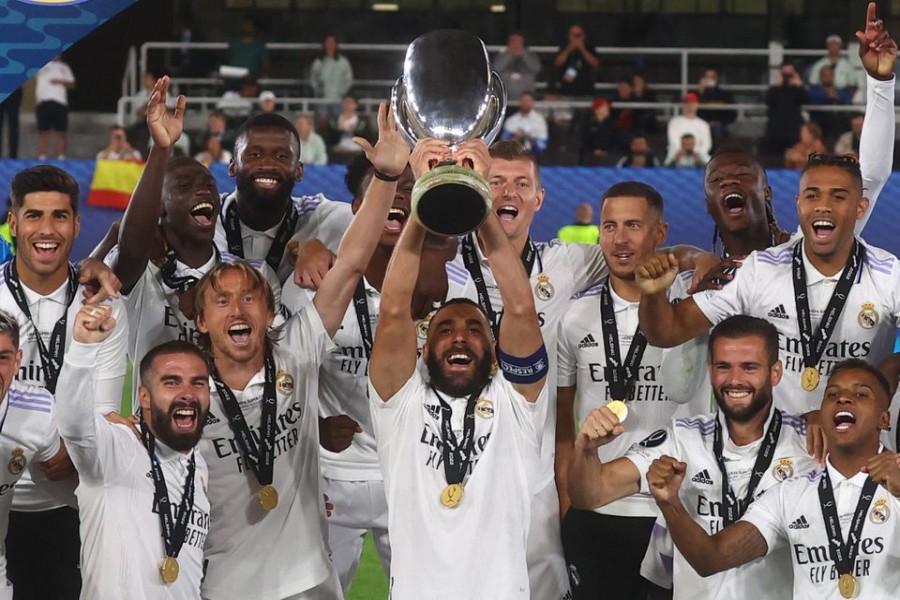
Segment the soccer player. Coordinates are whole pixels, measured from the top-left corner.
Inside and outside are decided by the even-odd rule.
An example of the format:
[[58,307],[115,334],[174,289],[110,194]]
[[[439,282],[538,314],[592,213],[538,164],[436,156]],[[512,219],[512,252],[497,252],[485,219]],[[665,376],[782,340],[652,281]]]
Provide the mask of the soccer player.
[[[370,392],[380,464],[385,478],[392,549],[391,595],[398,600],[432,597],[489,598],[539,598],[530,591],[525,553],[547,395],[545,385],[548,361],[527,276],[495,214],[491,213],[479,233],[506,307],[495,351],[491,323],[478,305],[467,299],[450,299],[432,316],[422,357],[427,369],[427,379],[417,367],[416,329],[409,310],[425,231],[416,222],[409,221],[394,252],[383,287],[378,327],[370,365]],[[487,164],[487,149],[480,140],[462,144],[457,155],[481,154],[476,163]],[[418,160],[411,161],[419,175]]]
[[350,207],[342,202],[333,202],[320,195],[291,198],[293,186],[302,179],[303,166],[299,159],[300,151],[299,136],[293,124],[282,116],[274,113],[261,113],[248,119],[238,131],[233,159],[229,166],[229,175],[235,177],[237,187],[233,193],[222,196],[221,213],[216,225],[215,243],[220,250],[246,259],[264,259],[275,272],[282,283],[293,274],[295,256],[301,243],[316,238],[335,251],[351,219]]
[[[613,401],[627,412],[628,430],[599,452],[604,462],[622,456],[629,447],[670,422],[678,405],[670,399],[660,382],[663,350],[648,345],[636,325],[640,292],[634,280],[634,270],[655,254],[668,233],[663,213],[663,199],[655,189],[643,183],[630,181],[615,184],[603,194],[600,207],[601,248],[610,273],[608,278],[576,296],[561,321],[558,348],[558,404],[560,408],[557,439],[557,463],[568,467],[576,435],[576,396],[578,422],[583,422],[592,411]],[[648,496],[631,496],[592,511],[569,508],[562,523],[563,542],[569,567],[579,584],[573,586],[574,598],[596,598],[605,594],[622,599],[646,595],[646,581],[639,576],[639,569],[658,510]],[[679,274],[670,297],[684,298],[692,273]],[[567,468],[557,469],[557,483],[567,501]],[[610,545],[609,539],[616,539],[618,544]]]
[[[703,530],[713,532],[729,528],[760,495],[787,478],[813,469],[816,465],[806,451],[804,420],[775,409],[771,394],[781,379],[783,370],[778,355],[778,333],[772,325],[761,319],[739,315],[726,319],[711,331],[709,370],[713,393],[720,411],[716,415],[674,420],[667,429],[658,430],[630,448],[625,457],[603,463],[597,451],[625,433],[630,426],[630,413],[624,423],[606,406],[594,410],[586,419],[579,434],[569,473],[569,488],[573,507],[590,509],[606,505],[632,494],[648,494],[646,476],[655,458],[669,454],[689,463],[692,479],[680,492],[687,518]],[[674,561],[674,598],[707,598],[746,597],[751,586],[758,598],[789,598],[790,573],[784,553],[727,575],[704,580],[676,553]]]
[[323,498],[320,488],[318,460],[318,373],[375,247],[383,231],[395,194],[396,180],[408,163],[409,149],[397,129],[385,102],[379,107],[379,140],[374,149],[366,143],[362,145],[378,172],[341,245],[333,268],[325,276],[311,304],[287,321],[281,341],[273,341],[274,300],[264,278],[244,261],[217,264],[202,278],[197,287],[197,326],[214,359],[213,383],[215,388],[201,449],[210,471],[211,528],[205,551],[208,564],[202,590],[203,598],[243,600],[250,597],[262,600],[290,599],[329,600],[343,597],[329,557]]
[[[198,280],[220,260],[233,261],[238,258],[215,247],[213,238],[220,205],[215,179],[203,165],[190,158],[171,158],[173,146],[182,134],[185,105],[185,96],[179,96],[174,112],[166,109],[165,100],[170,82],[167,76],[158,80],[148,101],[147,123],[153,142],[146,165],[119,227],[118,244],[106,258],[121,282],[130,328],[128,354],[135,363],[151,349],[164,342],[177,339],[196,343],[199,336],[194,324],[194,288]],[[275,292],[277,308],[280,304],[280,286],[273,270],[262,260],[249,261],[264,274]],[[133,408],[138,408],[139,372],[136,368],[133,374]],[[161,236],[165,258],[153,261],[154,243]]]
[[[92,277],[83,267],[80,272],[68,262],[72,246],[79,229],[78,205],[79,187],[70,175],[53,166],[40,165],[20,171],[11,181],[11,209],[8,219],[19,248],[15,259],[4,264],[0,276],[0,308],[14,315],[19,323],[23,359],[16,378],[20,381],[40,385],[55,394],[60,367],[70,340],[75,315],[84,303],[85,282]],[[74,492],[77,481],[65,448],[62,444],[59,454],[44,465],[46,478],[34,483],[25,475],[16,490],[7,538],[10,578],[23,598],[76,598],[80,587],[78,523]],[[126,373],[125,349],[128,338],[128,329],[123,302],[117,299],[112,302],[114,316],[121,325],[101,344],[94,367],[97,392],[92,398],[97,411],[103,415],[120,411],[122,388]],[[107,280],[104,293],[93,297],[91,302],[100,301],[104,295],[116,292]],[[101,268],[111,274],[99,261],[93,261]]]
[[[5,536],[15,488],[25,470],[34,471],[34,476],[38,481],[44,477],[41,466],[57,456],[60,447],[59,436],[53,410],[53,396],[44,387],[17,383],[15,379],[21,364],[23,354],[20,345],[19,325],[15,317],[6,311],[0,310],[0,457],[9,457],[6,469],[0,470],[0,534]],[[7,549],[0,545],[0,600],[13,600],[13,585],[7,580]]]
[[81,519],[83,598],[198,598],[203,571],[203,550],[209,527],[208,473],[205,462],[195,448],[201,436],[209,407],[209,365],[202,351],[186,341],[169,341],[150,350],[141,360],[140,415],[140,440],[127,425],[113,424],[96,414],[92,399],[96,392],[93,375],[99,347],[117,327],[109,305],[83,306],[75,317],[72,348],[66,354],[59,382],[68,393],[58,396],[56,403],[60,434],[66,442],[79,475],[78,499]]
[[900,506],[900,469],[897,455],[882,450],[878,433],[889,424],[887,382],[878,370],[862,360],[852,359],[836,364],[826,384],[820,411],[829,451],[824,468],[782,483],[755,501],[739,521],[719,532],[698,527],[683,504],[684,493],[679,490],[686,475],[696,467],[666,455],[654,460],[647,475],[649,489],[658,503],[679,551],[700,575],[707,577],[733,568],[748,569],[756,566],[740,567],[764,557],[765,569],[758,569],[758,578],[742,591],[746,596],[770,598],[763,588],[775,575],[782,562],[773,560],[780,552],[793,568],[793,598],[894,598],[900,585],[900,528],[896,525]]

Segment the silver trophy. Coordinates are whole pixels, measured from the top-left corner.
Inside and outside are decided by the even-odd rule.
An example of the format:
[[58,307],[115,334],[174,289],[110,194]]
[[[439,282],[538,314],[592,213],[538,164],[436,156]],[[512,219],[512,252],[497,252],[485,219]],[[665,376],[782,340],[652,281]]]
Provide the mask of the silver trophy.
[[[451,148],[466,140],[481,138],[489,145],[500,131],[505,113],[507,100],[505,89],[499,75],[491,70],[487,49],[478,37],[462,30],[437,30],[418,37],[407,49],[402,78],[398,79],[392,90],[392,108],[398,127],[411,146],[422,138],[435,138],[450,142]],[[451,163],[438,165],[418,180],[413,189],[411,201],[412,215],[428,230],[438,235],[453,236],[463,235],[478,228],[491,211],[492,197],[490,187],[482,175],[467,167]]]

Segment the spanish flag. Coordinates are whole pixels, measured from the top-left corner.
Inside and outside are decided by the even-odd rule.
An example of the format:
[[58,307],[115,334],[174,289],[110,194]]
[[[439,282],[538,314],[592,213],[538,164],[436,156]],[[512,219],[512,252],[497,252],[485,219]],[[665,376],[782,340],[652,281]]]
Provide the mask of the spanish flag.
[[100,159],[96,161],[95,169],[87,201],[88,205],[101,207],[114,208],[124,210],[127,206],[132,193],[138,182],[144,167],[145,161]]

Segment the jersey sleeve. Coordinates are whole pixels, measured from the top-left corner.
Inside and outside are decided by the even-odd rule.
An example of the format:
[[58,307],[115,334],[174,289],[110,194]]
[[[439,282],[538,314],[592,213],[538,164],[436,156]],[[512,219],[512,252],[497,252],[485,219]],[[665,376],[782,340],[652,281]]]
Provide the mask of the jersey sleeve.
[[786,530],[784,526],[785,502],[785,492],[792,487],[788,481],[769,490],[752,502],[743,516],[740,520],[751,524],[758,530],[765,540],[767,545],[767,555],[783,543],[787,541]]
[[608,273],[607,265],[599,244],[595,245],[570,243],[566,246],[566,263],[571,271],[574,282],[573,291],[580,292],[600,282]]
[[547,379],[534,403],[529,402],[503,377],[497,376],[494,380],[504,388],[505,392],[511,400],[512,411],[518,427],[526,434],[529,441],[539,444],[542,428],[548,408],[549,394],[547,383]]
[[126,355],[129,336],[129,327],[124,301],[114,299],[112,315],[116,322],[115,328],[110,336],[99,344],[94,365],[95,389],[94,401],[97,413],[120,412],[123,387],[127,371]]
[[877,80],[866,74],[867,88],[865,117],[860,137],[859,160],[863,183],[864,194],[869,200],[869,205],[862,219],[857,222],[855,229],[857,236],[861,233],[874,210],[875,205],[884,186],[891,174],[893,158],[893,153],[884,150],[894,148],[896,118],[894,109],[895,79],[884,81]]
[[735,272],[734,279],[720,290],[708,290],[694,294],[692,297],[697,306],[711,324],[715,325],[727,318],[734,315],[748,313],[747,307],[753,306],[753,293],[756,283],[756,251],[745,260],[740,268]]
[[50,417],[46,422],[46,426],[41,437],[41,445],[35,453],[34,458],[31,464],[38,464],[51,459],[57,454],[60,448],[60,437],[58,425],[56,417],[56,408],[50,412]]
[[574,314],[570,310],[561,320],[559,326],[557,349],[557,383],[559,387],[570,387],[576,385],[577,381],[577,362],[576,345],[578,341],[572,338],[568,315]]
[[[313,217],[313,226],[312,237],[319,240],[331,251],[336,254],[341,240],[351,221],[353,216],[350,204],[343,202],[323,199],[314,210]],[[299,240],[302,242],[307,240]]]
[[378,449],[379,454],[386,453],[390,457],[395,439],[402,433],[403,425],[412,406],[421,406],[428,391],[424,379],[417,368],[408,381],[390,398],[381,398],[369,380],[368,387],[368,395]]
[[666,455],[678,458],[680,454],[677,449],[672,426],[665,429],[660,429],[652,433],[641,441],[632,445],[625,454],[625,458],[631,461],[640,473],[640,492],[649,494],[646,475],[653,461],[661,456]]
[[282,346],[306,362],[310,362],[320,366],[325,359],[326,355],[334,348],[334,343],[328,334],[318,312],[313,304],[309,304],[288,319],[284,326],[284,340]]

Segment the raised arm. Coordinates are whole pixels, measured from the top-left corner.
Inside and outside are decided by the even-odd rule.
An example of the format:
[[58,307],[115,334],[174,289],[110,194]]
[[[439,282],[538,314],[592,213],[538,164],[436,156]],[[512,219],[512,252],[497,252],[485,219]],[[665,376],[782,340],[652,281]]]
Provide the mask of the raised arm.
[[568,467],[568,492],[571,506],[578,509],[591,510],[640,491],[640,472],[631,460],[624,458],[618,458],[606,464],[601,463],[597,450],[601,446],[607,444],[626,431],[615,415],[605,406],[591,412],[585,420],[579,433],[575,439],[574,450]]
[[668,456],[663,456],[653,462],[647,474],[648,486],[664,517],[670,534],[675,544],[697,573],[704,577],[743,565],[766,555],[768,548],[765,538],[755,526],[745,521],[739,521],[710,537],[692,518],[679,498],[678,491],[685,475],[686,464]]
[[[386,181],[376,175],[372,179],[360,208],[343,237],[334,265],[323,279],[313,301],[328,334],[333,337],[340,326],[359,279],[365,271],[377,244],[396,191],[396,181]],[[379,105],[378,118],[379,139],[374,147],[362,137],[353,138],[365,151],[376,172],[391,178],[400,175],[407,165],[409,157],[409,148],[401,136],[387,103],[383,102]]]
[[165,76],[158,80],[149,98],[146,119],[153,141],[146,165],[120,224],[118,240],[118,256],[112,269],[122,282],[124,293],[129,293],[146,268],[153,246],[147,241],[155,239],[155,232],[162,209],[161,200],[163,182],[167,165],[175,143],[182,135],[186,98],[179,95],[174,111],[170,112],[166,107],[165,100],[169,85],[169,78]]
[[574,443],[576,435],[576,425],[574,415],[574,410],[577,387],[573,386],[557,387],[557,412],[555,467],[555,477],[560,507],[560,517],[564,517],[571,504],[568,491],[569,473],[569,467],[574,451]]
[[674,347],[699,335],[712,326],[691,297],[673,306],[668,299],[667,290],[672,284],[678,272],[678,262],[673,255],[659,254],[636,270],[636,280],[642,292],[639,310],[639,321],[641,330],[651,345],[664,348]]

